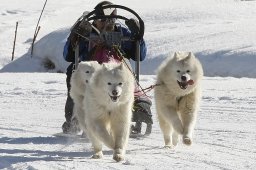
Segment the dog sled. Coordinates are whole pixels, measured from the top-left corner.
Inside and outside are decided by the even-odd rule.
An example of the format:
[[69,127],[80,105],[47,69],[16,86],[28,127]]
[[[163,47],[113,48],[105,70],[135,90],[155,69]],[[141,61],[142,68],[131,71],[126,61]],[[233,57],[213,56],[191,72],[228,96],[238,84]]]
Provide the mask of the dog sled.
[[[76,22],[71,29],[71,33],[78,35],[78,39],[74,49],[75,49],[75,69],[77,68],[79,61],[79,45],[78,43],[81,38],[85,41],[88,41],[89,44],[99,42],[112,49],[116,49],[116,52],[121,55],[119,49],[122,42],[126,41],[130,41],[136,44],[136,51],[135,55],[136,59],[134,67],[135,73],[133,70],[128,60],[121,60],[129,67],[133,74],[137,84],[137,89],[136,87],[137,94],[135,98],[133,110],[133,114],[130,137],[138,137],[148,135],[151,133],[153,121],[152,120],[152,116],[150,108],[152,104],[150,100],[148,99],[146,94],[144,94],[143,90],[139,84],[140,76],[140,40],[136,39],[132,37],[126,37],[120,32],[112,31],[114,32],[99,31],[92,23],[93,21],[98,19],[103,20],[106,22],[112,22],[112,24],[116,20],[120,22],[119,24],[125,25],[124,23],[130,19],[121,15],[111,15],[111,11],[117,9],[121,13],[120,11],[135,16],[139,24],[139,29],[137,33],[137,37],[143,37],[144,33],[144,22],[136,12],[124,6],[118,5],[107,5],[100,8],[100,10],[104,11],[104,15],[94,15],[98,12],[97,8],[90,12],[85,12]],[[90,34],[91,30],[95,30],[98,34]],[[146,124],[146,128],[142,128],[142,123]]]

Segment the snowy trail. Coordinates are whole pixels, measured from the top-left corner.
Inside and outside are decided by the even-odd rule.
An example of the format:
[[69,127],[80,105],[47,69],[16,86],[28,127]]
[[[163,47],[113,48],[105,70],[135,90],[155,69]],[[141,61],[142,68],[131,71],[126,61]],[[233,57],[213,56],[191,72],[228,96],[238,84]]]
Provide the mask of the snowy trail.
[[[256,169],[256,131],[256,117],[255,113],[256,107],[256,98],[255,79],[243,78],[239,79],[233,78],[211,78],[205,77],[203,81],[203,98],[197,124],[195,130],[194,143],[190,148],[180,143],[174,150],[163,149],[163,138],[156,118],[154,104],[152,108],[154,121],[152,132],[150,136],[144,139],[130,139],[125,162],[115,163],[112,159],[112,151],[105,147],[104,150],[105,157],[100,160],[89,159],[92,153],[89,140],[76,140],[72,139],[68,140],[60,137],[53,137],[52,134],[60,132],[62,124],[64,120],[64,106],[66,95],[65,78],[65,74],[45,73],[34,74],[32,73],[0,73],[0,169]],[[155,76],[141,76],[141,83],[143,87],[154,84]],[[148,94],[153,97],[153,90]]]

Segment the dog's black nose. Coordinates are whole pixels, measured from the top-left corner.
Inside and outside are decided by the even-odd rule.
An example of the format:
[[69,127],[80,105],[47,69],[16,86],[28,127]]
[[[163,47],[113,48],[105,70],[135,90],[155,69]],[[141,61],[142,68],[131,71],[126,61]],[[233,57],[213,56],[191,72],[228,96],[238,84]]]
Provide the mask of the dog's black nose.
[[115,97],[116,96],[118,95],[118,91],[117,90],[113,90],[112,93]]
[[184,76],[181,76],[181,80],[184,81],[188,80],[187,79],[186,76],[182,75]]

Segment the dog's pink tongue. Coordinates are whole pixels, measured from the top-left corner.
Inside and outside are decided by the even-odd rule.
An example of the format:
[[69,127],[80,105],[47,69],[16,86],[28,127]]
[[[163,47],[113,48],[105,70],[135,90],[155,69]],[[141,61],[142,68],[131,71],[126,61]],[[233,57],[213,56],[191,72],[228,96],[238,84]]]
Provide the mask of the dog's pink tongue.
[[187,82],[189,85],[193,85],[194,83],[195,82],[191,79]]

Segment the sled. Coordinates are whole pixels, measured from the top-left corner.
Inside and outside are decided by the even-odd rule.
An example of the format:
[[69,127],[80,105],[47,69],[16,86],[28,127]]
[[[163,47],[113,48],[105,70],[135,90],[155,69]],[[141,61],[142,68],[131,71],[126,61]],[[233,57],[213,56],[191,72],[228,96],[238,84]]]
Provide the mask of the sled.
[[[73,26],[71,29],[71,32],[77,34],[79,38],[77,39],[81,38],[85,41],[88,41],[89,44],[93,42],[102,42],[108,46],[121,46],[121,43],[125,41],[130,41],[135,43],[136,45],[135,59],[136,58],[134,69],[135,67],[135,73],[133,73],[135,77],[137,84],[139,84],[140,66],[140,41],[130,37],[123,36],[121,32],[101,32],[96,29],[92,24],[93,21],[99,19],[109,21],[116,19],[120,20],[125,23],[125,21],[128,21],[129,19],[123,16],[119,15],[113,15],[109,14],[101,15],[95,15],[98,9],[94,9],[93,11],[84,13]],[[139,23],[139,28],[138,34],[137,32],[138,37],[143,37],[144,33],[144,23],[140,16],[134,11],[124,6],[118,5],[106,5],[102,7],[101,6],[101,10],[112,9],[116,9],[122,12],[118,12],[120,13],[125,12],[131,14],[137,18],[135,18]],[[139,131],[135,131],[133,127],[141,127],[138,129],[142,129],[141,128],[142,122],[139,120],[133,120],[133,122],[136,122],[135,126],[132,126],[131,132],[131,136],[136,134],[141,135],[141,134],[140,130]],[[77,42],[76,45],[74,49],[75,53],[75,68],[76,70],[79,62],[79,46]],[[149,135],[151,133],[152,125],[152,121],[148,122],[143,122],[147,124],[145,135]],[[86,33],[80,31],[82,30],[87,30],[91,31],[93,28],[99,34],[93,35]],[[84,23],[83,28],[79,29],[79,25],[82,21]],[[126,24],[121,24],[124,25]]]

